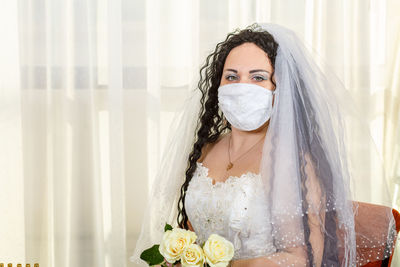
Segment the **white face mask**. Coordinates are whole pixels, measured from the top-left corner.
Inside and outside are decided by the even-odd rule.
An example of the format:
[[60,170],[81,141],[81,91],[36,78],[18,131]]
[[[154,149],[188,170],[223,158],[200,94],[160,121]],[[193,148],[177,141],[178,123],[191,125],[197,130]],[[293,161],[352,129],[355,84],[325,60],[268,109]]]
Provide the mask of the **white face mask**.
[[241,130],[248,131],[257,129],[265,123],[270,118],[272,111],[272,101],[274,93],[275,92],[258,85],[246,83],[232,83],[218,87],[218,104],[224,115],[231,125]]

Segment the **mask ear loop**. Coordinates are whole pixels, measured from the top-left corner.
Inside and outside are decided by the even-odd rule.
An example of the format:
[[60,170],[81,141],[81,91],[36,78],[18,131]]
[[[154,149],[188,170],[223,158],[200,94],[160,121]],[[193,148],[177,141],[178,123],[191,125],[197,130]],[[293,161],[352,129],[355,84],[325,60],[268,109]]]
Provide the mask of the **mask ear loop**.
[[273,99],[272,104],[272,109],[270,117],[269,121],[270,119],[271,121],[271,118],[275,111],[276,107],[275,108],[276,104],[277,92],[276,94],[277,89],[275,88],[272,92]]

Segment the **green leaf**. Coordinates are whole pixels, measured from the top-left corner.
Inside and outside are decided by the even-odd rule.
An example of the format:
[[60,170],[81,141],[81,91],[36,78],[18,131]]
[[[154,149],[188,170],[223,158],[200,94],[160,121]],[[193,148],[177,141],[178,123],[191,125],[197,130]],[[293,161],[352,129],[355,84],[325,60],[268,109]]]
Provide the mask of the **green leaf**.
[[148,266],[158,265],[160,264],[164,261],[164,257],[160,254],[159,249],[159,245],[157,244],[148,249],[145,250],[141,253],[140,258],[145,261],[150,265]]
[[172,226],[167,223],[166,223],[164,228],[164,232],[169,231],[167,230],[171,230],[174,228]]

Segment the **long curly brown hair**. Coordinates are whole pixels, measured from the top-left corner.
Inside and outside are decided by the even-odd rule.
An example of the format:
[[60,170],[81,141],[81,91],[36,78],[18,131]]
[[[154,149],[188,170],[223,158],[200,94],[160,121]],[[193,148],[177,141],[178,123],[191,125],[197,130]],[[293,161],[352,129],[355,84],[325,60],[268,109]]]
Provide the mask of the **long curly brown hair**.
[[188,167],[185,174],[186,178],[184,183],[181,188],[181,192],[178,204],[178,225],[182,228],[188,229],[188,218],[185,208],[185,201],[186,191],[196,168],[196,163],[202,154],[202,149],[206,144],[215,142],[224,132],[232,130],[229,122],[223,123],[224,116],[218,107],[218,90],[226,58],[232,49],[244,43],[249,42],[255,44],[267,53],[273,67],[274,67],[278,46],[272,35],[261,28],[258,24],[255,23],[242,30],[238,29],[228,34],[225,40],[217,44],[215,50],[206,59],[206,63],[200,68],[200,79],[198,83],[198,88],[202,93],[199,119],[197,123],[197,138],[189,157]]

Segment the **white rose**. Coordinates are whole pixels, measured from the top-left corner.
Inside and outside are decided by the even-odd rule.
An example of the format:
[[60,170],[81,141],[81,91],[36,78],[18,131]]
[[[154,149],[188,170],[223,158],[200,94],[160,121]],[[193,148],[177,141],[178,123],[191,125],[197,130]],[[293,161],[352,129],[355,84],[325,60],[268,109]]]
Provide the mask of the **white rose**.
[[179,228],[174,228],[173,230],[169,230],[164,233],[162,241],[159,248],[161,255],[165,258],[167,262],[171,263],[175,263],[176,261],[180,259],[182,253],[186,247],[194,243],[197,238],[196,234],[194,232]]
[[203,251],[199,245],[195,244],[190,244],[192,245],[187,246],[184,250],[181,257],[181,261],[182,267],[184,267],[199,266],[197,267],[203,266],[204,262],[204,255]]
[[224,238],[216,234],[212,234],[205,243],[203,248],[206,260],[208,264],[212,267],[226,267],[229,263],[229,262],[233,257],[234,253],[234,249],[233,244]]

